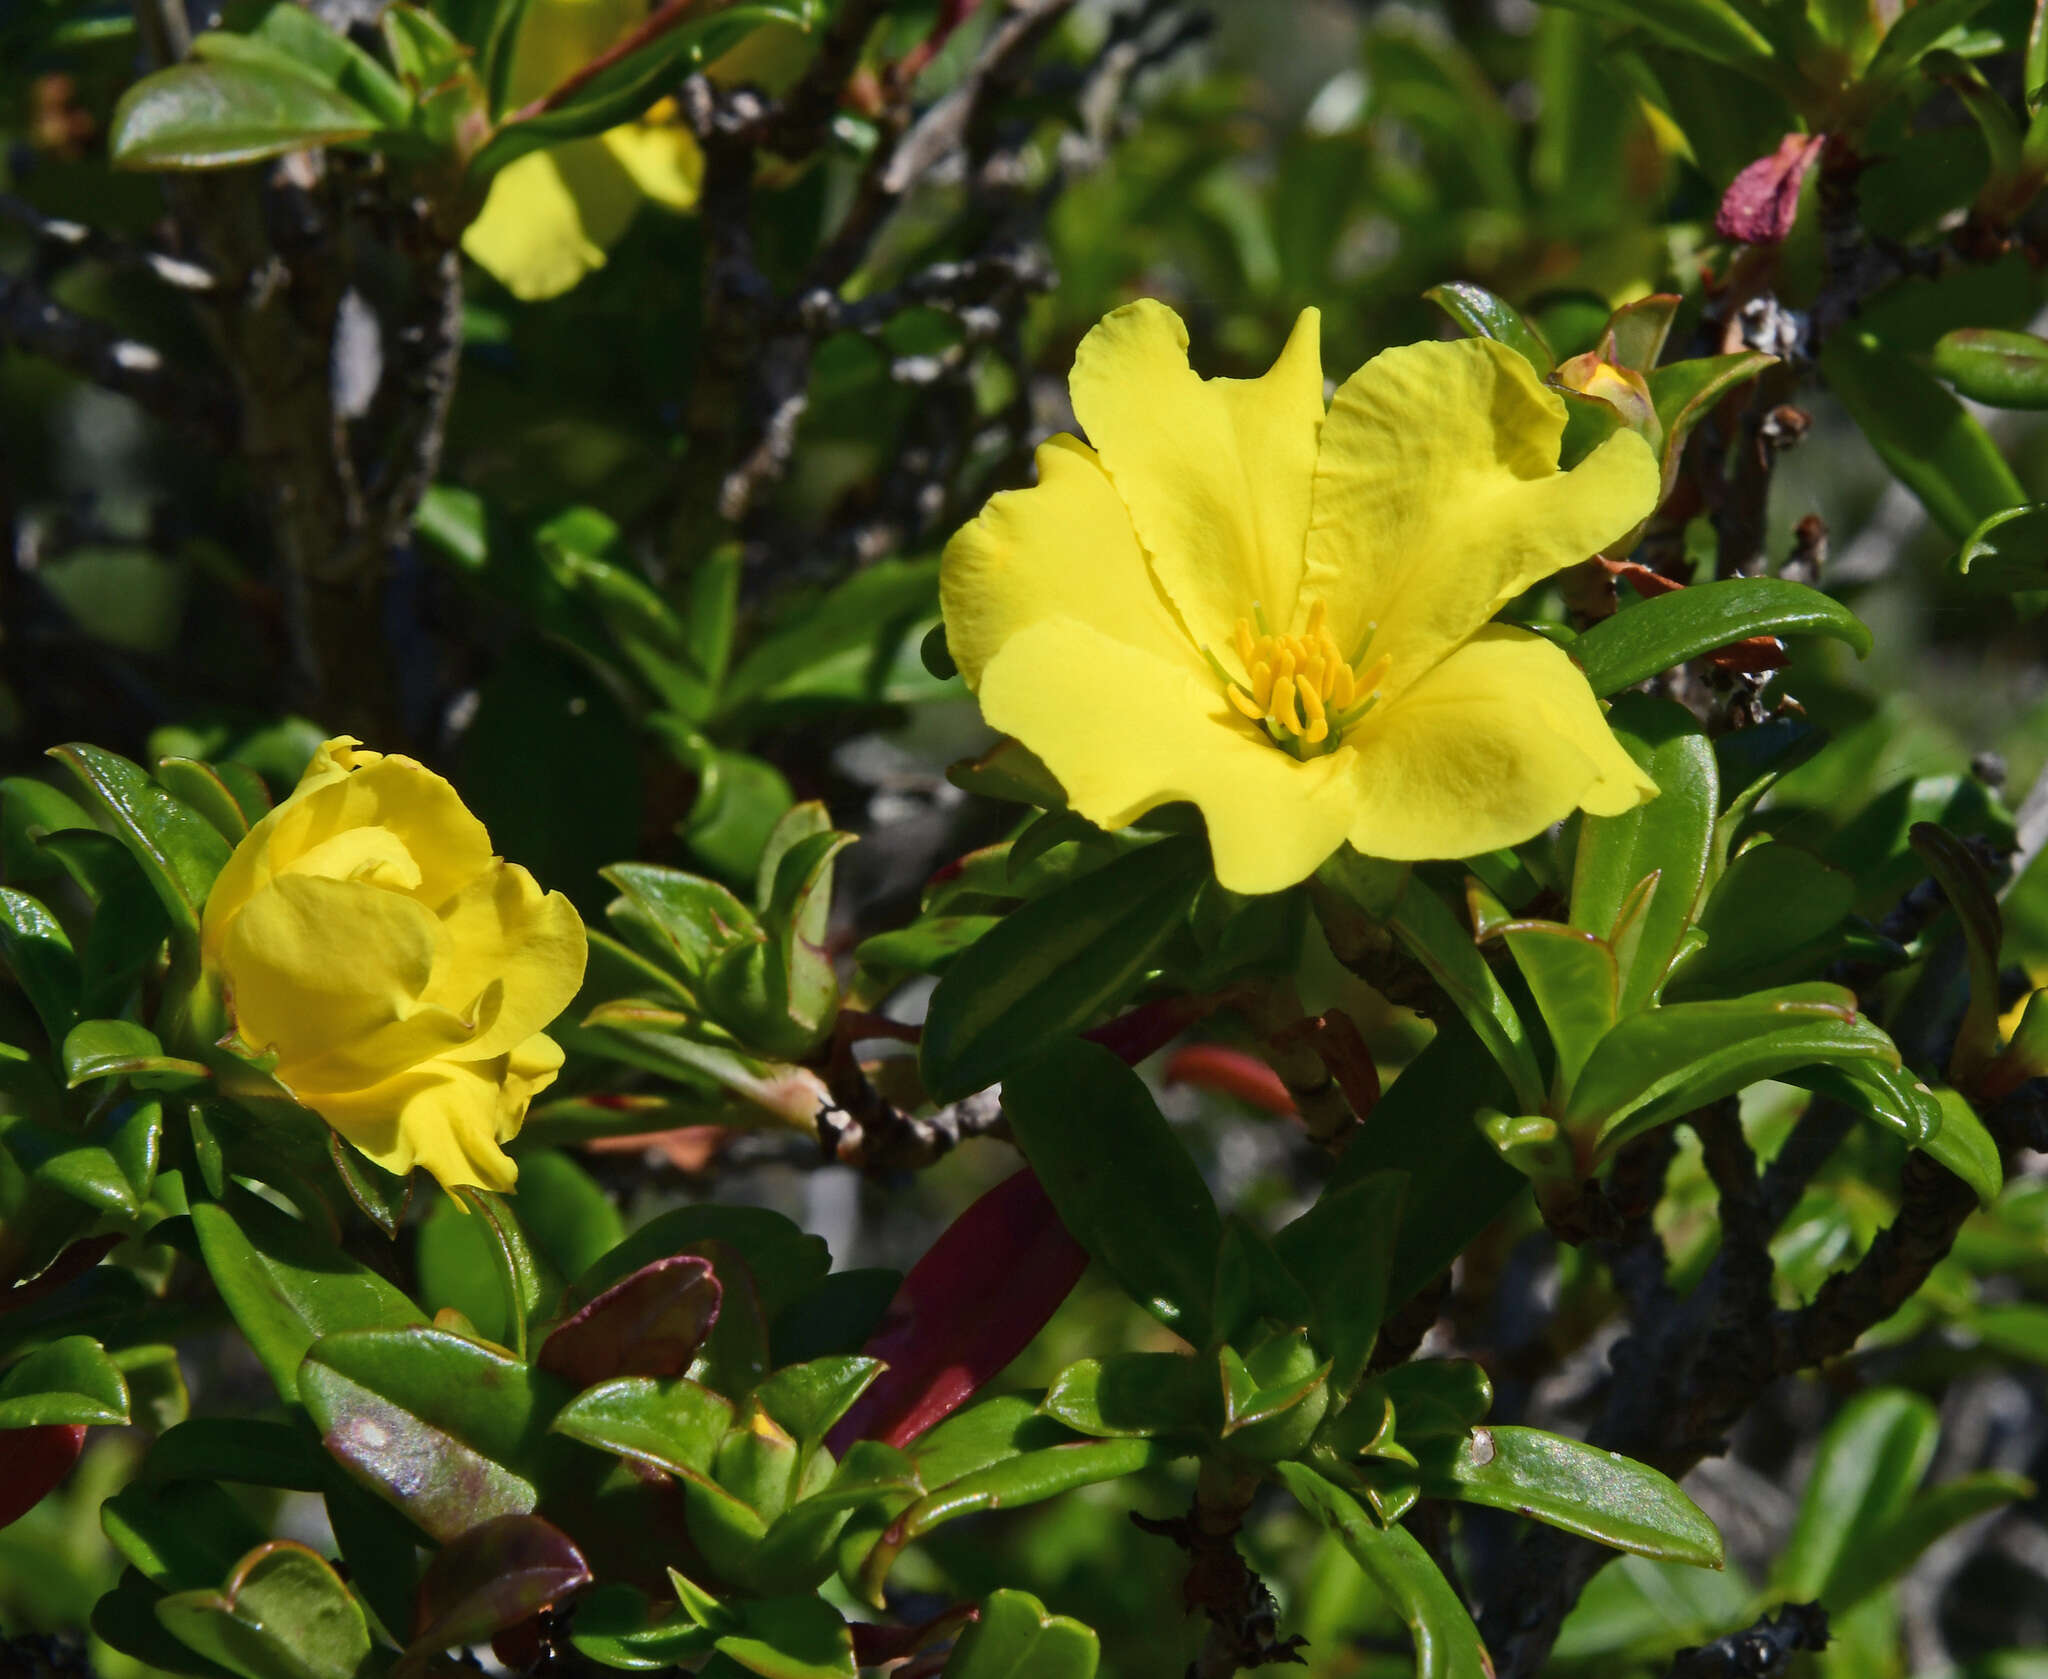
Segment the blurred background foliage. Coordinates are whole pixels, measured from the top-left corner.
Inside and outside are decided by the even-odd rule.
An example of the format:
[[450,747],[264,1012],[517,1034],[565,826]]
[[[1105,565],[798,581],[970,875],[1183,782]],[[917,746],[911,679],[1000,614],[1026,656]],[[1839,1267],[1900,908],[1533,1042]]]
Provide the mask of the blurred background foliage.
[[[897,925],[940,863],[1009,832],[1010,813],[948,784],[943,766],[988,744],[971,700],[918,657],[936,617],[936,551],[990,488],[1020,480],[1031,441],[1071,424],[1063,378],[1081,334],[1119,301],[1157,295],[1180,309],[1213,374],[1261,371],[1304,306],[1323,310],[1326,367],[1343,374],[1381,347],[1449,331],[1426,290],[1468,279],[1522,307],[1562,357],[1591,347],[1609,309],[1655,291],[1680,292],[1683,345],[1738,261],[1712,224],[1729,181],[1820,106],[1614,21],[1627,7],[1221,0],[1196,8],[1086,0],[1060,26],[994,145],[1015,173],[1008,198],[935,171],[846,283],[844,327],[818,334],[785,471],[765,477],[736,527],[703,518],[704,473],[737,405],[702,215],[648,204],[573,290],[527,303],[472,266],[461,303],[461,361],[435,484],[396,555],[371,638],[309,684],[263,506],[266,468],[205,423],[209,347],[184,278],[149,260],[166,208],[159,179],[109,168],[104,136],[139,53],[126,13],[72,0],[0,0],[0,770],[35,776],[52,741],[246,763],[281,796],[321,736],[347,726],[443,767],[505,852],[601,919],[604,866],[638,857],[748,883],[768,828],[794,799],[817,798],[862,841],[841,860],[834,947]],[[1798,399],[1811,425],[1772,478],[1762,530],[1773,567],[1825,524],[1823,582],[1877,631],[1871,659],[1803,642],[1782,684],[1835,741],[1773,795],[1818,850],[1887,861],[1904,816],[1965,808],[1979,831],[2009,825],[1996,789],[2027,787],[2048,759],[2048,670],[2037,617],[1956,578],[1959,537],[1899,482],[1834,396],[1809,384]],[[2048,1203],[2033,1180],[1980,1218],[1865,1367],[1942,1401],[1936,1477],[2047,1462]],[[1100,1630],[1106,1675],[1177,1673],[1200,1639],[1178,1610],[1179,1556],[1126,1519],[1184,1508],[1188,1490],[1173,1470],[953,1529],[904,1562],[898,1585],[939,1595],[1021,1586]],[[1699,1479],[1736,1559],[1725,1577],[1630,1559],[1604,1572],[1565,1631],[1554,1672],[1661,1673],[1673,1650],[1745,1622],[1793,1531],[1834,1404],[1818,1381],[1778,1391]],[[1006,1153],[967,1148],[927,1172],[870,1178],[706,1131],[563,1165],[616,1193],[629,1225],[682,1198],[774,1205],[827,1236],[840,1266],[907,1265],[965,1201],[1009,1170]],[[1827,1674],[2048,1674],[2048,1532],[2024,1513],[1840,1616]],[[1458,1331],[1509,1379],[1582,1380],[1612,1300],[1594,1266],[1551,1245],[1526,1207],[1476,1246],[1457,1299],[1494,1304]],[[63,1492],[0,1536],[0,1631],[74,1631],[119,1570],[91,1512],[134,1462],[132,1439],[104,1430]],[[1866,225],[1884,239],[1946,237],[1984,190],[1996,160],[1965,98],[1944,90],[1880,117],[1861,191]],[[1292,1511],[1255,1524],[1249,1545],[1323,1678],[1408,1672],[1407,1641],[1333,1542]],[[818,153],[753,179],[751,259],[779,290],[797,283],[856,193],[872,130],[842,111]],[[2025,327],[2043,307],[2039,218],[2004,229],[2005,252],[1935,284],[1907,279],[1863,323],[1903,356],[1955,325]],[[1226,1095],[1170,1086],[1169,1108],[1225,1204],[1288,1210],[1306,1197],[1299,1146]],[[1864,1135],[1820,1177],[1778,1241],[1781,1282],[1809,1288],[1889,1218],[1898,1147]],[[959,294],[863,316],[859,307],[933,262],[976,255],[990,217],[1043,215],[1043,267],[1001,295],[992,326]],[[46,302],[194,373],[175,401],[105,389],[61,364],[28,316]],[[1089,1280],[1005,1380],[1029,1388],[1077,1357],[1162,1343],[1115,1287]],[[1681,1273],[1712,1248],[1711,1187],[1689,1140],[1660,1220]],[[226,1334],[190,1346],[183,1381],[211,1407],[262,1401],[262,1377]],[[444,1210],[418,1228],[419,1262],[438,1301],[473,1299],[480,1260]],[[2048,436],[2028,413],[1977,409],[2031,501],[2048,497]],[[1817,171],[1775,271],[1780,296],[1804,305],[1822,266]],[[2006,903],[2023,965],[2048,975],[2048,877],[2037,867]],[[786,87],[812,48],[771,25],[729,77]],[[919,85],[937,99],[963,75],[1002,10],[991,4],[948,39]],[[2027,0],[1990,0],[1970,27],[2009,42],[2035,26]],[[929,38],[939,5],[894,6],[881,58]],[[616,1065],[575,1056],[557,1098],[613,1089]],[[375,415],[384,347],[338,347]],[[1391,1069],[1413,1045],[1412,1028],[1383,1008],[1372,1040]],[[1978,65],[2016,110],[2021,70],[2011,54]],[[1101,51],[1128,36],[1130,86],[1101,83]],[[1911,881],[1858,879],[1873,914]],[[94,1666],[125,1679],[138,1664],[95,1644]],[[352,285],[397,288],[371,251]],[[534,1147],[578,1134],[538,1113]],[[1703,523],[1686,549],[1714,575]]]

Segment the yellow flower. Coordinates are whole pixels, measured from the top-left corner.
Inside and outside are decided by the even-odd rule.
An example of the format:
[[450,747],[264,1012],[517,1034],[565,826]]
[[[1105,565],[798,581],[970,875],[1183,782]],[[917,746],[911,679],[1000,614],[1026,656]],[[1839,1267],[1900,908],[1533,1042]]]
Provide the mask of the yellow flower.
[[365,751],[343,736],[321,746],[293,794],[259,822],[236,848],[208,896],[202,923],[202,958],[221,986],[241,1053],[276,1057],[271,1077],[374,1160],[396,1173],[420,1164],[449,1189],[466,1184],[509,1190],[517,1170],[500,1146],[518,1132],[531,1097],[552,1082],[563,1056],[544,1031],[581,984],[587,943],[579,915],[561,893],[543,893],[525,870],[493,856],[486,831],[446,781],[409,758]]
[[1656,793],[1613,736],[1582,674],[1561,650],[1529,631],[1487,622],[1508,600],[1635,526],[1657,499],[1659,470],[1642,438],[1618,432],[1568,473],[1556,470],[1565,409],[1518,354],[1485,339],[1388,349],[1350,377],[1325,413],[1316,311],[1305,311],[1273,368],[1258,380],[1200,379],[1188,367],[1186,330],[1174,312],[1149,299],[1113,311],[1082,341],[1069,383],[1075,412],[1094,447],[1062,434],[1039,449],[1037,486],[999,495],[946,548],[941,583],[948,647],[992,726],[1018,738],[1048,765],[1081,815],[1114,829],[1171,800],[1191,800],[1205,815],[1218,880],[1241,893],[1272,892],[1302,880],[1347,839],[1363,853],[1396,860],[1461,857],[1525,840],[1576,808],[1617,815]]
[[[639,120],[520,157],[495,175],[482,211],[463,236],[464,251],[524,301],[559,296],[605,262],[608,249],[623,235],[644,198],[678,210],[694,207],[701,184],[704,159],[692,136],[678,121],[671,101],[662,101]],[[507,88],[513,110],[551,91],[573,72],[607,50],[649,15],[645,0],[532,0],[520,26]]]

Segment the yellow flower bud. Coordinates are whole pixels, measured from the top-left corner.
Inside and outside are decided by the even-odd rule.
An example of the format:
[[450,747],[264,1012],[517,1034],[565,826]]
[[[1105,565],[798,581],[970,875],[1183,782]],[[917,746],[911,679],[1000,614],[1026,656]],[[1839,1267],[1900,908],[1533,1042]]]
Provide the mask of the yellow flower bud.
[[465,1184],[509,1190],[517,1168],[500,1146],[517,1134],[531,1098],[554,1079],[563,1055],[543,1030],[571,1000],[581,983],[587,946],[581,918],[563,894],[543,892],[526,871],[493,855],[487,833],[447,781],[409,758],[369,752],[343,736],[321,746],[294,792],[242,839],[215,883],[202,916],[202,957],[233,1022],[228,1047],[269,1063],[272,1078],[380,1165],[397,1173],[422,1165],[450,1190]]

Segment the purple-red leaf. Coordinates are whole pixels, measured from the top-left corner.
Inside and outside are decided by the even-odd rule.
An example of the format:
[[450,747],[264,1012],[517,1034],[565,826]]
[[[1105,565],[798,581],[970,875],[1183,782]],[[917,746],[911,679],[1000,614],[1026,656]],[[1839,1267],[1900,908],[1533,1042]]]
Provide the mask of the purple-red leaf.
[[1782,243],[1793,228],[1803,181],[1826,143],[1827,135],[1786,134],[1777,149],[1743,168],[1724,195],[1716,217],[1716,228],[1724,237],[1755,245]]
[[434,1653],[472,1644],[522,1623],[544,1608],[590,1583],[592,1575],[582,1553],[566,1534],[536,1515],[507,1515],[485,1522],[441,1549],[420,1583],[415,1620],[416,1633],[393,1679],[418,1670]]
[[620,1376],[672,1377],[686,1370],[719,1317],[722,1289],[708,1258],[683,1253],[652,1262],[608,1288],[557,1326],[542,1344],[537,1363],[581,1390]]
[[87,1425],[59,1423],[0,1432],[0,1528],[4,1528],[26,1514],[61,1483],[80,1456],[87,1432]]
[[1087,1254],[1065,1229],[1034,1173],[1025,1168],[986,1193],[961,1214],[903,1280],[883,1320],[862,1351],[889,1366],[833,1431],[829,1441],[836,1454],[856,1439],[872,1438],[900,1448],[936,1425],[1009,1364],[1030,1342],[1067,1296],[1087,1265]]

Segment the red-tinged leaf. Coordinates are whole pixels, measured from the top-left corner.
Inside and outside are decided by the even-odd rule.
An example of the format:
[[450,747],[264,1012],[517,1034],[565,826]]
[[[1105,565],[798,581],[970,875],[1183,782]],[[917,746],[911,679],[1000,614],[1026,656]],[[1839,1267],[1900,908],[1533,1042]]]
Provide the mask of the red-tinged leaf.
[[652,1262],[605,1290],[551,1331],[541,1347],[538,1364],[582,1390],[618,1376],[672,1377],[684,1372],[718,1319],[723,1291],[708,1258],[682,1253]]
[[80,1456],[88,1429],[85,1424],[55,1424],[0,1432],[0,1530],[26,1514],[61,1483]]
[[24,1307],[64,1287],[93,1268],[125,1238],[119,1234],[109,1234],[73,1243],[39,1274],[28,1280],[0,1290],[0,1315]]
[[[1730,671],[1757,673],[1783,668],[1789,660],[1789,651],[1781,640],[1772,636],[1756,636],[1733,642],[1703,655],[1709,663]],[[1683,590],[1685,585],[1635,561],[1617,561],[1603,557],[1597,561],[1611,576],[1628,582],[1640,598],[1646,599]]]
[[851,1623],[856,1663],[862,1669],[877,1668],[903,1660],[953,1635],[980,1618],[980,1608],[972,1604],[958,1604],[933,1619],[911,1626],[893,1626],[877,1623]]
[[1111,1050],[1128,1065],[1136,1065],[1167,1044],[1182,1031],[1212,1013],[1216,1003],[1202,998],[1170,997],[1146,1002],[1079,1035]]
[[415,1620],[416,1633],[392,1679],[406,1679],[440,1651],[468,1645],[518,1626],[546,1607],[590,1583],[593,1576],[580,1550],[565,1533],[535,1515],[506,1515],[484,1523],[439,1550],[420,1583]]
[[1183,1083],[1228,1095],[1273,1115],[1296,1115],[1297,1105],[1281,1078],[1267,1064],[1251,1054],[1222,1045],[1206,1044],[1185,1046],[1170,1057],[1165,1068],[1165,1084]]
[[1744,167],[1726,191],[1716,216],[1716,228],[1724,237],[1754,245],[1778,244],[1793,230],[1803,181],[1826,143],[1827,135],[1786,134],[1776,150]]
[[888,1368],[832,1432],[829,1445],[840,1456],[854,1440],[870,1437],[901,1448],[940,1422],[1010,1363],[1036,1335],[1073,1288],[1087,1264],[1087,1254],[1067,1232],[1035,1175],[1026,1168],[987,1192],[956,1219],[905,1277],[864,1354],[884,1361]]

